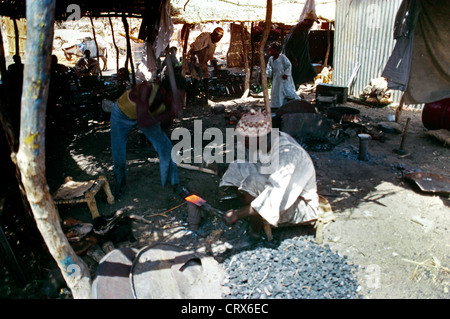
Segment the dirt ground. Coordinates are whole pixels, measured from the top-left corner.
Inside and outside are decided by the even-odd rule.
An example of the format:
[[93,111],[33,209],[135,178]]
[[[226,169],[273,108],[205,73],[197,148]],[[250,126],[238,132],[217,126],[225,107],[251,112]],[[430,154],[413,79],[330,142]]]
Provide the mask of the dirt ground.
[[[360,267],[358,274],[361,296],[368,299],[448,299],[450,295],[450,201],[448,195],[424,192],[404,178],[407,173],[419,172],[450,175],[450,148],[434,138],[426,135],[419,110],[404,110],[399,121],[400,129],[404,128],[407,118],[411,118],[404,146],[408,154],[403,157],[393,151],[401,146],[402,134],[379,132],[377,124],[387,121],[388,115],[396,113],[393,107],[376,108],[349,102],[345,105],[360,110],[359,124],[381,138],[371,140],[368,145],[368,161],[358,160],[359,138],[351,132],[330,151],[308,151],[315,165],[319,193],[330,201],[336,220],[325,228],[323,243]],[[132,222],[132,232],[136,241],[121,240],[115,247],[132,247],[141,248],[160,241],[169,242],[220,258],[221,254],[231,253],[242,245],[239,228],[225,228],[216,217],[204,213],[200,229],[195,233],[189,230],[186,202],[170,189],[161,187],[158,164],[153,162],[158,156],[149,143],[143,143],[138,132],[130,134],[128,145],[128,188],[120,199],[110,206],[101,190],[95,198],[101,215],[110,216],[126,206],[131,213],[145,218],[150,223]],[[51,192],[55,192],[68,175],[76,181],[86,181],[105,174],[113,188],[114,184],[111,155],[109,122],[82,117],[47,134],[47,181]],[[203,130],[210,127],[233,128],[225,114],[214,112],[214,106],[222,103],[227,111],[262,105],[262,99],[216,101],[209,106],[190,104],[185,108],[183,118],[174,126],[187,128],[193,133],[194,120],[202,120]],[[180,180],[183,185],[206,200],[214,207],[223,210],[238,207],[236,200],[222,200],[228,193],[218,188],[220,179],[217,175],[179,168]],[[71,217],[87,223],[93,222],[87,204],[59,205],[61,220]],[[18,294],[0,286],[1,297],[19,296],[23,298],[34,296],[45,281],[44,277]],[[281,238],[313,233],[309,227],[298,227],[273,230],[274,237]],[[82,256],[94,275],[97,264],[92,257]],[[313,94],[304,94],[307,100],[313,99]],[[45,272],[52,266],[40,265]]]
[[[399,123],[403,129],[407,118],[411,118],[404,148],[409,155],[401,156],[393,150],[399,148],[403,134],[394,134],[377,131],[378,123],[386,121],[388,114],[396,113],[394,108],[375,108],[347,102],[347,106],[360,110],[359,124],[378,133],[382,138],[370,141],[368,147],[369,159],[365,161],[358,160],[359,140],[357,136],[347,137],[331,151],[316,152],[309,151],[316,168],[319,193],[328,199],[334,211],[336,220],[325,228],[323,245],[327,245],[359,266],[360,293],[367,299],[449,299],[450,233],[449,196],[423,192],[414,184],[403,179],[406,173],[419,172],[449,175],[450,149],[436,139],[426,135],[421,120],[421,110],[403,110]],[[205,215],[198,233],[189,232],[187,217],[187,208],[183,200],[167,188],[161,188],[158,165],[151,161],[157,157],[151,145],[140,141],[139,133],[135,132],[129,137],[128,154],[129,177],[127,190],[120,200],[111,205],[107,204],[104,196],[99,193],[97,201],[100,214],[110,216],[123,207],[128,207],[132,213],[146,218],[151,224],[133,222],[133,232],[136,242],[123,242],[116,246],[142,247],[162,240],[214,255],[230,251],[239,246],[239,236],[236,229],[222,229],[216,217]],[[112,164],[109,137],[109,122],[88,121],[85,132],[80,132],[65,141],[66,149],[49,155],[50,164],[48,168],[55,179],[49,178],[49,185],[53,191],[62,183],[65,176],[72,176],[74,180],[84,181],[101,174],[106,175],[113,186]],[[217,175],[179,168],[180,178],[183,185],[206,200],[213,206],[222,210],[238,206],[234,200],[220,201],[226,193],[218,188],[220,179]],[[183,119],[175,125],[193,130],[193,120],[202,119],[203,129],[210,127],[231,127],[224,113],[216,114],[211,106],[187,105]],[[91,222],[90,212],[85,204],[60,208],[61,218],[74,217],[86,222]],[[286,229],[274,229],[274,237],[279,238],[301,234],[310,231],[302,226]],[[232,110],[239,106],[261,105],[261,100],[254,99],[245,103],[240,100],[224,102],[225,108]]]
[[[406,181],[404,177],[409,172],[420,172],[449,175],[450,149],[437,139],[426,135],[421,119],[421,110],[404,110],[399,121],[401,127],[411,118],[403,149],[410,155],[400,156],[392,150],[399,148],[403,134],[380,133],[377,129],[379,122],[385,122],[389,114],[396,113],[392,107],[376,108],[348,102],[346,106],[360,110],[359,125],[375,132],[382,138],[371,140],[368,146],[368,161],[358,160],[359,138],[347,136],[330,151],[309,151],[315,165],[319,192],[330,201],[336,220],[325,228],[323,245],[327,245],[359,267],[360,292],[365,299],[449,299],[450,235],[450,212],[448,195],[422,192],[414,183]],[[240,228],[225,228],[217,217],[204,213],[198,233],[190,232],[185,201],[170,189],[161,187],[158,164],[154,163],[157,155],[150,143],[143,143],[137,131],[130,135],[128,146],[128,187],[123,196],[112,205],[107,204],[105,194],[101,190],[96,197],[99,213],[110,217],[126,206],[130,213],[143,217],[151,223],[132,222],[133,243],[125,239],[114,246],[141,248],[161,241],[168,242],[214,256],[220,261],[222,254],[231,253],[244,244],[240,240]],[[60,133],[53,132],[48,136],[47,173],[50,191],[54,192],[63,183],[65,177],[70,176],[76,181],[86,181],[104,174],[114,188],[111,153],[109,122],[81,118],[71,126],[65,126]],[[244,109],[251,106],[258,108],[262,103],[261,99],[241,100],[237,99],[210,105],[189,105],[184,109],[183,119],[172,126],[193,129],[193,121],[201,118],[204,131],[207,127],[232,128],[226,113],[215,114],[214,107],[218,104],[224,105],[226,110]],[[228,193],[218,188],[220,178],[213,174],[179,168],[181,183],[192,192],[207,200],[212,206],[222,210],[239,207],[236,200],[221,200]],[[87,223],[93,222],[87,204],[59,205],[61,220],[71,217]],[[289,228],[272,230],[275,238],[312,234],[312,228],[300,226]],[[94,276],[97,264],[90,256],[83,256]],[[27,289],[38,289],[45,282],[45,278]]]

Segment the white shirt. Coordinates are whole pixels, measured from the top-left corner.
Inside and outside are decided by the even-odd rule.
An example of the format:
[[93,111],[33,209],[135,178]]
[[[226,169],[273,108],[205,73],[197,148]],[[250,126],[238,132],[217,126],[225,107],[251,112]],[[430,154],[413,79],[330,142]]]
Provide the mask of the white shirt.
[[[288,134],[280,132],[279,138],[275,140],[267,156],[270,156],[270,164],[274,166],[268,171],[261,173],[262,162],[252,163],[231,163],[219,186],[234,186],[256,197],[251,203],[252,207],[270,224],[276,227],[280,224],[296,224],[317,219],[319,208],[319,198],[317,193],[316,176],[314,165],[308,153]],[[267,157],[264,162],[269,163]],[[252,183],[245,183],[251,179]]]

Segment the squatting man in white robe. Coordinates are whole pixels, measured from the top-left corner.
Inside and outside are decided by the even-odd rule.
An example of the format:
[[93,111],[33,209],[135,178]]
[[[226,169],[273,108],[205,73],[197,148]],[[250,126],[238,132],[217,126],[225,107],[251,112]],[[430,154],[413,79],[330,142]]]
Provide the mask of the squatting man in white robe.
[[273,42],[269,47],[269,53],[270,57],[267,65],[266,72],[268,78],[272,79],[271,98],[271,108],[279,108],[291,100],[298,100],[301,98],[296,94],[295,85],[292,76],[292,65],[288,58],[283,54],[281,52],[281,47],[277,42]]
[[245,146],[246,150],[255,151],[257,147],[249,147],[252,140],[258,144],[258,160],[235,161],[230,164],[220,183],[220,187],[232,187],[236,189],[242,200],[244,206],[239,209],[227,211],[224,215],[223,219],[227,224],[232,225],[242,218],[248,217],[251,225],[250,237],[254,239],[260,238],[264,224],[269,224],[273,227],[300,224],[312,224],[318,218],[319,206],[319,196],[317,192],[316,175],[313,163],[308,153],[288,134],[271,129],[270,122],[266,116],[260,112],[252,114],[244,114],[238,123],[236,129],[237,136]]

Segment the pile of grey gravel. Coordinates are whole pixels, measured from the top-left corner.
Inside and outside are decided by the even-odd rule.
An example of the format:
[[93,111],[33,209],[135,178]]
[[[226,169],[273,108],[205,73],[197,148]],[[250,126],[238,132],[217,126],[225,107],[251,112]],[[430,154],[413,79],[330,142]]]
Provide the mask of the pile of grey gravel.
[[348,263],[346,256],[341,256],[333,251],[326,245],[318,245],[312,236],[290,238],[277,242],[261,243],[252,249],[239,252],[226,258],[222,264],[228,275],[224,285],[229,288],[230,294],[223,298],[238,299],[354,299],[363,298],[358,293],[358,284],[355,275],[357,266]]

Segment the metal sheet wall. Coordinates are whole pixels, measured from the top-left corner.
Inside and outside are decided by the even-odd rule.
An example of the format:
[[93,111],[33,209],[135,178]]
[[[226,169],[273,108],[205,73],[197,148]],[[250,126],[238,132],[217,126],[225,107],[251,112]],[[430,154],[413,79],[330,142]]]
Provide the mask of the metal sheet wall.
[[[335,36],[334,47],[334,59],[333,84],[341,86],[346,86],[355,69],[359,64],[359,69],[349,93],[354,96],[359,96],[365,86],[369,85],[371,79],[380,77],[383,70],[395,44],[393,37],[393,27],[396,14],[402,0],[336,0]],[[394,102],[399,102],[403,92],[397,91],[393,91],[392,95]]]

